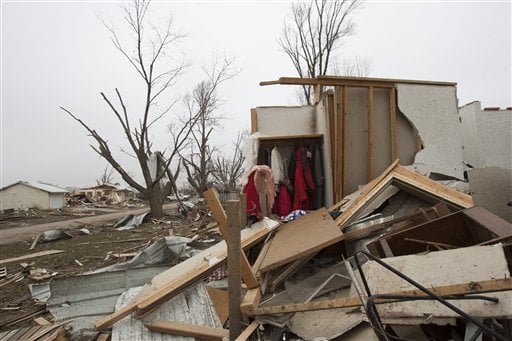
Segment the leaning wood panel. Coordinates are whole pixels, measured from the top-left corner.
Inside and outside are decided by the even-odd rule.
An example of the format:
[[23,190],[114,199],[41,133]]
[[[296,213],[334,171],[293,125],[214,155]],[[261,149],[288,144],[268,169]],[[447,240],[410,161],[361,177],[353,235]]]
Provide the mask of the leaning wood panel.
[[271,270],[322,249],[327,246],[331,245],[342,237],[342,233],[325,208],[321,208],[296,220],[281,226],[272,239],[270,247],[260,267],[261,272],[265,272]]
[[[443,296],[473,294],[507,291],[512,290],[512,278],[505,278],[503,279],[494,279],[482,281],[469,282],[460,284],[454,284],[429,288],[432,291],[438,295]],[[359,297],[340,298],[339,299],[316,301],[307,303],[283,305],[277,306],[257,308],[252,312],[252,315],[279,314],[286,313],[326,309],[343,308],[356,307],[361,305],[361,301]],[[390,293],[394,295],[425,296],[424,292],[415,288],[414,290],[401,291]],[[381,299],[377,299],[376,303],[380,304],[385,303],[391,303],[399,300]]]
[[194,337],[203,340],[220,341],[225,338],[229,337],[229,331],[225,329],[202,326],[195,325],[184,323],[172,321],[157,320],[150,323],[144,323],[145,327],[152,331],[169,334]]

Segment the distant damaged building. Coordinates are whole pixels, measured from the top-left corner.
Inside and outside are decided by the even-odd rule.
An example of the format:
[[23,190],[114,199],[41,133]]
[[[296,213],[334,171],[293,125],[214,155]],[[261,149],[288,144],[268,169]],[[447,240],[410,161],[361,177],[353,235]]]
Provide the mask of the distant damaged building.
[[64,207],[65,205],[64,195],[68,192],[67,190],[56,186],[40,182],[28,181],[19,181],[0,189],[0,209],[5,210],[12,209],[16,210],[29,208],[50,209],[55,209]]

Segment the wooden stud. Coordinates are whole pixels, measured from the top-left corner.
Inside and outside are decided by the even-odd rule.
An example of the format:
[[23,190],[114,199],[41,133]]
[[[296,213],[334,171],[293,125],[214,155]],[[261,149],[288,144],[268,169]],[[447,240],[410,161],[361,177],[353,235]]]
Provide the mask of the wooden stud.
[[330,156],[332,172],[333,181],[332,182],[333,199],[335,202],[339,200],[336,197],[336,193],[337,193],[335,180],[336,176],[336,147],[337,149],[336,142],[336,130],[335,109],[334,94],[332,90],[330,90],[326,93],[327,97],[326,103],[328,118],[329,135],[330,151]]
[[[228,239],[228,229],[227,225],[228,223],[226,214],[223,208],[217,193],[213,187],[202,193],[212,213],[214,218],[217,222],[221,234],[226,242]],[[241,267],[242,277],[248,288],[251,289],[259,286],[258,281],[252,270],[248,260],[242,249],[241,251]],[[241,211],[241,216],[247,217],[243,208]],[[245,204],[240,203],[240,207],[245,207]],[[240,199],[245,200],[245,195],[244,197]]]
[[256,289],[251,289],[247,291],[241,304],[240,307],[242,314],[247,315],[252,311],[259,305],[261,298],[261,293],[260,288],[254,288]]
[[318,84],[314,86],[314,104],[318,104],[320,102],[322,93],[322,85]]
[[367,113],[368,135],[368,173],[367,179],[369,183],[373,177],[373,163],[374,159],[373,150],[373,97],[374,99],[373,92],[373,87],[368,87],[367,92],[368,92],[367,107]]
[[343,147],[342,143],[343,139],[343,94],[342,87],[336,87],[335,90],[336,99],[335,116],[335,137],[334,148],[335,154],[334,171],[333,169],[335,188],[334,192],[335,197],[335,201],[340,201],[343,197],[343,176],[342,172],[343,166]]
[[[459,295],[483,293],[512,290],[512,278],[506,278],[502,279],[494,279],[482,281],[475,281],[459,284],[454,284],[430,288],[429,289],[438,295],[443,296]],[[306,303],[284,305],[258,308],[253,311],[253,315],[273,314],[277,314],[306,311],[339,308],[345,308],[361,306],[361,301],[359,297],[349,297],[338,299],[317,301]],[[402,291],[390,293],[394,295],[421,296],[426,295],[422,290],[415,289],[413,290]],[[378,299],[374,302],[378,304],[396,302],[400,300],[382,299]]]
[[342,166],[342,192],[341,197],[343,197],[347,194],[348,180],[348,87],[343,85],[342,98],[343,96],[342,111],[342,130],[343,128],[342,137],[343,141],[342,146],[343,165]]
[[256,108],[252,108],[251,111],[251,134],[258,132],[258,124],[257,113]]
[[194,325],[190,324],[173,321],[157,320],[150,323],[144,323],[145,327],[152,331],[169,334],[194,337],[203,340],[220,341],[229,336],[229,331],[225,329]]
[[257,321],[253,321],[237,338],[236,341],[247,341],[249,338],[259,326],[261,324]]
[[390,100],[390,119],[391,141],[391,158],[390,162],[392,162],[397,159],[397,152],[396,129],[396,114],[397,116],[396,109],[396,91],[395,87],[392,87],[389,92]]
[[241,332],[241,313],[240,309],[241,301],[241,289],[240,285],[241,279],[241,260],[240,253],[241,248],[240,231],[240,201],[230,200],[227,203],[228,239],[227,239],[228,265],[228,277],[229,299],[229,336],[230,340],[234,340]]

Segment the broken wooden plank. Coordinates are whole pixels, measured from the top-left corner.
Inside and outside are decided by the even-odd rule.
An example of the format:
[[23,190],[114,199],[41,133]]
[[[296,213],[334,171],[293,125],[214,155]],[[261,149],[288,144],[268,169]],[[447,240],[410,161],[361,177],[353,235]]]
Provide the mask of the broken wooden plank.
[[[315,310],[355,307],[362,306],[359,296],[339,299],[314,301],[307,303],[281,305],[257,308],[252,311],[249,315],[279,314]],[[507,291],[512,290],[512,278],[505,278],[501,279],[496,279],[481,281],[473,281],[460,284],[454,284],[429,288],[433,292],[441,296],[447,296],[496,292]],[[416,296],[425,296],[424,292],[415,288],[414,290],[401,291],[389,293],[393,295]],[[397,302],[400,300],[382,299],[374,301],[378,304]]]
[[211,300],[218,315],[222,325],[227,321],[229,313],[228,300],[228,291],[211,287],[206,287]]
[[157,320],[149,323],[144,324],[149,330],[162,333],[194,337],[199,339],[215,341],[221,341],[225,338],[229,337],[229,330],[204,326],[200,326],[172,321]]
[[249,339],[249,338],[259,326],[261,324],[257,321],[252,321],[250,325],[234,340],[237,341],[245,341]]
[[29,249],[29,250],[33,250],[38,242],[41,235],[42,234],[38,234],[34,239]]
[[52,324],[49,321],[42,317],[38,317],[34,319],[34,322],[41,326],[44,326]]
[[247,291],[241,304],[240,307],[241,312],[245,315],[246,313],[251,311],[255,309],[259,304],[261,299],[261,292],[259,288],[254,288],[256,289],[251,289]]
[[304,216],[299,219],[281,226],[275,233],[274,237],[272,238],[270,247],[261,265],[260,271],[265,272],[271,270],[320,250],[327,246],[332,245],[332,241],[341,239],[342,233],[325,208],[321,208]]
[[[223,208],[216,191],[214,188],[210,188],[203,193],[203,194],[212,213],[214,218],[217,222],[221,233],[224,239],[224,240],[228,240],[229,235],[228,232],[228,223],[227,216]],[[248,260],[242,249],[241,251],[240,259],[241,263],[241,269],[242,277],[248,288],[251,289],[259,286],[258,281],[252,270]]]
[[45,250],[47,251],[43,251],[29,254],[22,256],[5,259],[0,260],[0,264],[4,264],[18,261],[27,259],[40,257],[44,256],[57,254],[65,252],[62,250]]

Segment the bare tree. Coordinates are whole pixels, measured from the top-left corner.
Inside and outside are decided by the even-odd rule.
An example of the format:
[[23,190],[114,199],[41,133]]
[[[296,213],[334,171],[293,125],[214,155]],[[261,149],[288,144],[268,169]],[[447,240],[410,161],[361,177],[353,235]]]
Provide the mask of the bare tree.
[[100,177],[97,179],[96,180],[97,185],[110,184],[112,184],[114,180],[114,176],[113,175],[115,171],[116,170],[108,165],[107,165],[103,171]]
[[212,166],[212,174],[215,183],[226,191],[233,191],[237,189],[243,174],[243,164],[245,160],[241,150],[241,144],[244,137],[249,134],[246,132],[239,132],[236,141],[233,142],[235,149],[231,158],[227,157],[223,154],[216,156]]
[[369,59],[358,56],[351,58],[343,58],[342,62],[337,62],[333,63],[332,75],[342,76],[365,77],[369,75],[371,67],[371,63]]
[[191,135],[190,152],[187,156],[182,154],[182,163],[187,174],[187,179],[198,195],[202,195],[203,192],[207,190],[213,169],[212,158],[216,148],[210,144],[210,140],[215,129],[220,127],[220,123],[223,118],[218,112],[223,102],[218,93],[219,88],[221,84],[239,74],[233,67],[234,59],[221,58],[214,55],[212,65],[208,68],[204,67],[203,70],[206,76],[206,79],[197,84],[190,95],[185,97],[185,101],[189,114],[188,121],[197,117],[197,121],[192,130]]
[[[292,62],[299,76],[313,78],[327,74],[333,52],[341,46],[344,38],[352,33],[354,29],[354,25],[351,19],[352,12],[360,6],[363,0],[313,0],[308,3],[303,2],[291,4],[291,22],[286,22],[281,36],[278,40],[280,46]],[[311,104],[312,86],[302,85],[303,95],[303,101],[307,104]]]
[[194,122],[193,118],[189,121],[174,127],[173,144],[170,148],[161,152],[153,149],[153,143],[150,138],[149,129],[167,114],[178,99],[176,99],[166,107],[161,107],[157,101],[163,97],[168,98],[166,91],[174,85],[179,75],[183,72],[187,65],[181,58],[177,44],[184,36],[174,31],[172,16],[166,23],[165,27],[158,28],[151,25],[148,20],[148,12],[150,1],[140,0],[134,0],[131,6],[123,7],[125,21],[133,39],[133,46],[127,47],[122,43],[117,31],[111,25],[105,24],[110,33],[113,44],[118,51],[126,58],[137,73],[145,88],[143,96],[143,108],[137,113],[128,112],[127,105],[120,91],[116,88],[115,95],[116,103],[108,96],[101,92],[102,99],[107,105],[111,112],[117,119],[130,147],[130,152],[124,151],[137,159],[143,178],[143,182],[139,182],[120,164],[110,148],[109,141],[94,128],[83,121],[69,110],[62,107],[61,108],[88,131],[95,140],[98,146],[91,145],[94,151],[106,160],[121,176],[128,184],[136,189],[148,198],[152,216],[160,218],[163,214],[162,209],[164,200],[176,186],[175,178],[169,169],[171,163],[181,149],[185,146]]

